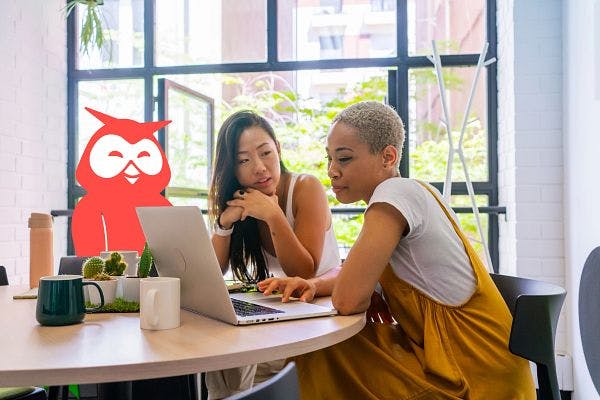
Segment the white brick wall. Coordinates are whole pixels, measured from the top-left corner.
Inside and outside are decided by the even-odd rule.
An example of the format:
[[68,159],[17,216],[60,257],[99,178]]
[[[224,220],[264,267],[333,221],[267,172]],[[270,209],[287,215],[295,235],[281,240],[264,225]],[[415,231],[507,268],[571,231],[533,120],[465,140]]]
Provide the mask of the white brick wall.
[[[29,234],[27,226],[27,219],[31,212],[49,213],[51,209],[63,209],[67,207],[66,148],[67,143],[66,126],[66,25],[62,9],[66,3],[62,0],[1,0],[0,5],[0,45],[3,60],[0,64],[0,74],[3,78],[3,87],[0,91],[0,183],[0,264],[6,267],[11,284],[28,283],[29,269]],[[54,227],[54,247],[55,259],[66,252],[66,220],[57,218]]]
[[[565,277],[563,209],[562,54],[562,2],[558,0],[530,0],[524,1],[498,0],[498,63],[499,176],[500,203],[507,206],[506,219],[500,221],[500,272],[549,281],[565,287]],[[557,350],[564,351],[567,347],[566,328],[564,306],[557,334]]]

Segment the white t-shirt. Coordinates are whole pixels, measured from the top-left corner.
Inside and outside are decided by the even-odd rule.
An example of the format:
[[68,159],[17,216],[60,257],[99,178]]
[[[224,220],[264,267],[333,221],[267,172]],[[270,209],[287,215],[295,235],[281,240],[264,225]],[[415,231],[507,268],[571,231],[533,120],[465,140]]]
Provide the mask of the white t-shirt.
[[[325,233],[323,248],[319,265],[315,275],[319,276],[325,273],[331,269],[340,265],[341,261],[337,242],[333,228],[333,222]],[[289,224],[293,229],[295,226],[295,221],[292,204],[294,188],[299,174],[291,174],[290,183],[288,189],[285,214]],[[271,255],[263,247],[262,249],[269,272],[275,277],[285,277],[287,276],[283,270],[277,258]]]
[[[388,179],[377,186],[370,200],[367,208],[375,203],[388,203],[397,209],[405,218],[411,231],[400,240],[390,259],[390,265],[397,276],[436,301],[449,305],[461,305],[470,298],[476,287],[476,278],[464,246],[447,217],[434,197],[418,182],[411,179],[398,177]],[[457,221],[456,215],[449,209],[450,214]],[[431,188],[439,194],[438,190]]]

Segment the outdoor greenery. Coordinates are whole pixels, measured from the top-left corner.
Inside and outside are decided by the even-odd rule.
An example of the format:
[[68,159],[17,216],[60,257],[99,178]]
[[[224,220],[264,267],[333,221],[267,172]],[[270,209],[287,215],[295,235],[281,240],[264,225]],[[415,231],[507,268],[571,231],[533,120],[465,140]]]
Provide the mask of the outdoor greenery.
[[[238,94],[231,102],[222,104],[221,120],[239,109],[251,109],[260,113],[272,122],[281,143],[284,162],[291,171],[309,173],[318,177],[326,188],[330,188],[324,148],[325,138],[333,117],[344,108],[354,103],[366,100],[384,101],[387,93],[387,79],[382,76],[374,76],[367,80],[339,90],[336,96],[326,102],[315,99],[301,99],[291,87],[281,90],[277,78],[273,79],[273,74],[265,74],[255,77],[249,82],[233,76],[223,80],[223,84],[238,86]],[[445,177],[448,149],[445,129],[440,132],[438,121],[417,121],[417,129],[429,132],[428,138],[417,144],[410,154],[411,176],[430,181],[443,181]],[[463,146],[471,177],[487,177],[486,133],[478,119],[474,116],[466,131]],[[342,214],[334,217],[334,227],[340,245],[350,247],[356,238],[363,222],[363,216]],[[447,90],[465,90],[465,83],[458,74],[445,73],[444,79]],[[463,228],[471,238],[478,238],[474,215],[468,214],[459,216]],[[412,72],[417,82],[433,84],[436,79],[430,68]],[[456,156],[453,181],[464,181],[464,172]],[[453,205],[470,206],[468,196],[461,199],[453,198]],[[327,192],[331,207],[341,206],[330,191]],[[478,196],[478,205],[488,205],[485,196]],[[456,144],[460,132],[456,128],[452,133]],[[487,231],[487,216],[482,216],[483,228]],[[416,93],[411,99],[418,101],[421,93]],[[363,202],[351,206],[364,206]],[[460,116],[455,116],[456,121],[461,121]]]

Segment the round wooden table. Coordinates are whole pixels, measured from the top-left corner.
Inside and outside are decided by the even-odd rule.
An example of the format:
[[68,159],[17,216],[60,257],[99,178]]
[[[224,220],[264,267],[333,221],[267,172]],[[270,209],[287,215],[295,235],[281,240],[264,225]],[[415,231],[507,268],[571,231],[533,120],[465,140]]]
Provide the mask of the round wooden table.
[[[36,300],[13,300],[13,294],[23,293],[26,287],[0,287],[0,386],[57,385],[125,381],[182,375],[241,366],[290,357],[327,347],[347,339],[360,331],[365,323],[364,314],[345,316],[323,317],[246,326],[234,326],[181,310],[181,327],[172,330],[150,331],[139,329],[139,314],[87,314],[84,323],[59,327],[40,326],[35,319]],[[329,298],[322,298],[319,303],[328,302]]]

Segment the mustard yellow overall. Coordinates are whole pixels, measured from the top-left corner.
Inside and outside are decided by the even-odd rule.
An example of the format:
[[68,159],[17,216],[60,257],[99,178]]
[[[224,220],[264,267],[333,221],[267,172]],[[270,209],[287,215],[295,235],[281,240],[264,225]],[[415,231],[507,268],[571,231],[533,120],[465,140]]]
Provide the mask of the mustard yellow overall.
[[535,389],[527,360],[509,353],[508,342],[512,318],[506,305],[481,261],[467,239],[436,195],[427,186],[423,185],[431,192],[451,222],[469,257],[477,280],[476,291],[463,305],[455,306],[441,304],[397,277],[389,264],[379,280],[396,325],[370,323],[357,335],[335,346],[294,358],[297,363],[302,399],[481,399],[490,400],[535,399]]

